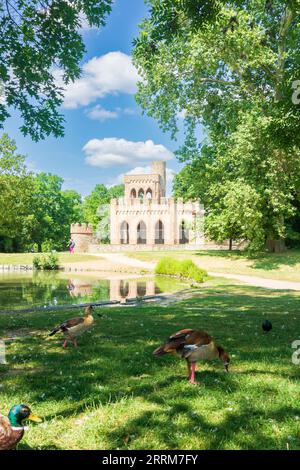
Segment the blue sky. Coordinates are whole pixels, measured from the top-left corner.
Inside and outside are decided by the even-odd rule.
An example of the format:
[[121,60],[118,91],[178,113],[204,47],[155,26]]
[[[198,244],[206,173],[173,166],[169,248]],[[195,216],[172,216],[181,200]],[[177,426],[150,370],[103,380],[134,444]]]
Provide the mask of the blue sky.
[[18,117],[14,115],[6,122],[4,130],[16,140],[19,151],[27,156],[27,164],[35,171],[43,171],[57,174],[65,178],[64,189],[75,189],[83,195],[88,194],[98,182],[109,185],[121,182],[122,174],[126,172],[146,171],[152,159],[166,159],[169,170],[169,193],[172,171],[177,171],[181,168],[172,152],[178,148],[180,141],[172,142],[170,136],[162,132],[155,121],[142,114],[135,101],[134,94],[137,76],[131,62],[132,39],[138,35],[138,25],[147,12],[144,0],[115,0],[112,13],[108,18],[106,26],[101,31],[93,29],[83,30],[83,36],[86,47],[86,53],[82,62],[83,74],[81,78],[67,89],[62,111],[65,117],[65,137],[58,139],[50,138],[34,144],[29,138],[24,138],[18,129],[21,123]]

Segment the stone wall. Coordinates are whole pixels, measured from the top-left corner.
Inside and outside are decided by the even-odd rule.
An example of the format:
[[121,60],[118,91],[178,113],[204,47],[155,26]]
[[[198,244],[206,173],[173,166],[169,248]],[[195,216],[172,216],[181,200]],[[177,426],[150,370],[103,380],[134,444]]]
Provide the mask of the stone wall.
[[91,224],[72,224],[71,227],[71,238],[74,240],[75,244],[75,252],[88,252],[89,250],[89,246],[94,243],[96,243],[95,236],[94,238],[93,232],[93,228]]

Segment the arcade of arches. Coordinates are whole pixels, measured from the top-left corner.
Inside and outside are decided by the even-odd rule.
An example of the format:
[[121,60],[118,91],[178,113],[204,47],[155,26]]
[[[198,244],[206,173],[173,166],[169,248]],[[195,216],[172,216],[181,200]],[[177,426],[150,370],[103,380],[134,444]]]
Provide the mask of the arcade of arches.
[[[140,221],[136,228],[136,238],[137,244],[147,244],[147,227],[144,221]],[[158,220],[155,225],[154,234],[155,232],[154,244],[165,244],[164,225],[161,220]],[[130,244],[130,233],[129,222],[123,221],[120,226],[120,240],[121,244]],[[179,225],[179,243],[184,244],[189,243],[189,230],[187,225],[184,219]]]

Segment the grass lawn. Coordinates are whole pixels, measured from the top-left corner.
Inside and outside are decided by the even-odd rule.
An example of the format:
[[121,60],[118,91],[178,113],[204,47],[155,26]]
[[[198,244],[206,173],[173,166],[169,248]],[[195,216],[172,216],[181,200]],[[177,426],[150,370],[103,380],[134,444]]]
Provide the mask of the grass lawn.
[[231,252],[222,250],[218,251],[212,251],[204,250],[202,251],[171,251],[149,252],[138,252],[128,253],[129,256],[145,261],[157,261],[164,256],[170,256],[179,259],[191,259],[196,262],[199,266],[209,271],[234,274],[242,274],[273,279],[278,279],[290,281],[300,281],[300,250],[290,250],[283,254],[261,253],[254,258],[251,258],[242,252],[236,251]]
[[[32,264],[33,258],[38,254],[34,253],[0,253],[0,265],[4,264],[5,265],[11,265]],[[59,258],[59,264],[68,263],[74,263],[78,262],[87,261],[100,260],[100,257],[96,256],[92,256],[87,254],[77,254],[75,253],[71,254],[67,252],[60,252],[62,253],[57,253]]]
[[[56,337],[45,340],[46,333],[59,322],[79,312],[73,311],[43,314],[0,316],[0,337],[9,337],[13,331],[21,335],[7,344],[7,358],[9,365],[0,365],[0,383],[1,391],[0,412],[6,414],[14,403],[26,403],[45,420],[39,425],[30,425],[20,445],[20,449],[291,449],[300,449],[300,366],[293,365],[291,343],[299,336],[300,314],[300,293],[288,291],[273,291],[233,284],[228,281],[215,280],[195,291],[193,298],[165,306],[155,305],[106,309],[104,319],[97,318],[94,330],[80,339],[79,348],[63,350],[60,342]],[[202,384],[194,387],[186,381],[186,362],[167,356],[155,359],[151,353],[169,334],[183,327],[203,328],[213,334],[232,356],[231,372],[227,375],[220,362],[201,365],[196,377]],[[273,330],[267,334],[262,334],[261,323],[265,317],[273,321]]]

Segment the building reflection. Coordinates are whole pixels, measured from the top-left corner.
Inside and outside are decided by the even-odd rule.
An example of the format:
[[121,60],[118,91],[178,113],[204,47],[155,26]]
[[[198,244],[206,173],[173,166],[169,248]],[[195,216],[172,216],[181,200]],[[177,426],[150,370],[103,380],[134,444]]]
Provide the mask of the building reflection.
[[69,291],[71,297],[78,297],[91,296],[93,292],[93,285],[89,281],[85,281],[78,279],[69,279],[68,281],[67,288]]
[[110,280],[110,300],[115,300],[124,301],[127,299],[139,297],[155,295],[156,293],[160,292],[156,286],[154,281],[144,281],[122,280]]
[[[128,299],[147,296],[151,296],[161,292],[160,289],[156,286],[155,281],[149,280],[145,281],[113,279],[109,281],[109,298],[105,300],[125,302]],[[78,279],[68,279],[67,288],[71,297],[91,297],[91,296],[95,297],[95,283]]]

